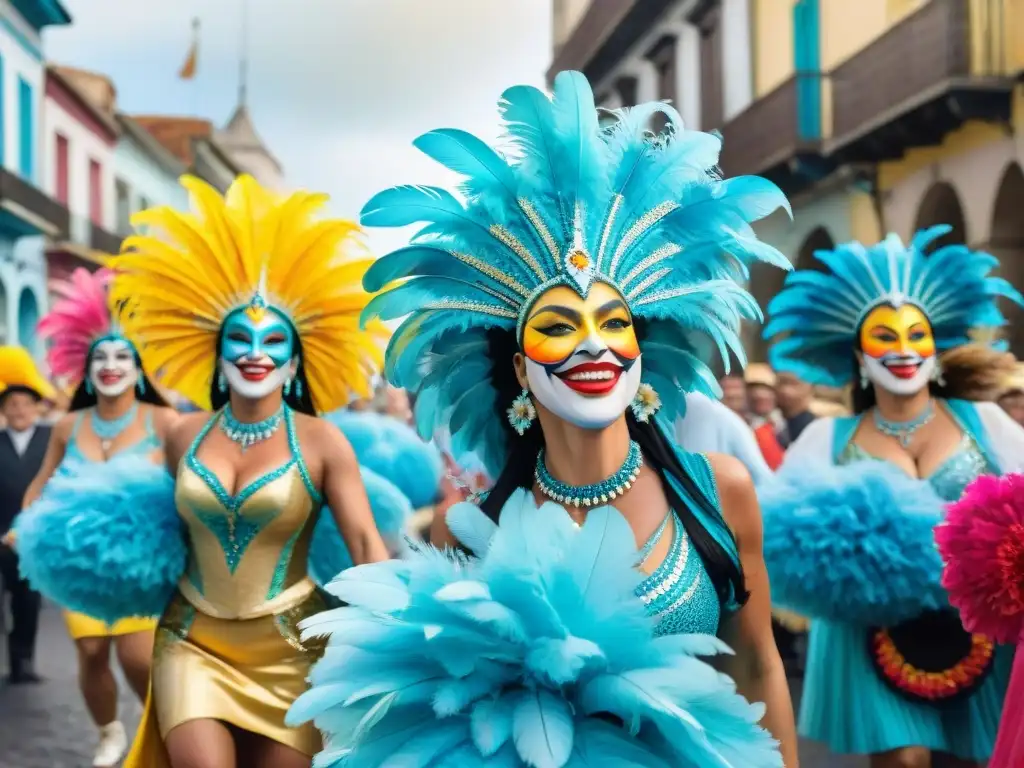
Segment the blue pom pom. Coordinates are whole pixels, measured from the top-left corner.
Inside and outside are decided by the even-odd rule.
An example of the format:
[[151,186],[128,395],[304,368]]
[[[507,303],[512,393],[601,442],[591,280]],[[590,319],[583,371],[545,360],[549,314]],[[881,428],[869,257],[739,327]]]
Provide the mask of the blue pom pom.
[[880,461],[863,461],[839,467],[786,467],[775,481],[758,488],[764,523],[764,555],[769,574],[774,604],[811,617],[872,625],[891,624],[917,616],[924,611],[949,606],[940,582],[942,566],[932,532],[943,516],[943,503],[927,482],[911,478],[897,468]]
[[358,462],[397,486],[416,510],[431,505],[438,500],[444,467],[440,454],[434,446],[423,441],[411,427],[391,417],[371,412],[338,411],[325,417],[342,430],[355,451]]
[[160,616],[186,567],[187,549],[181,521],[174,504],[174,481],[163,466],[157,466],[143,457],[127,456],[102,463],[67,465],[47,485],[41,498],[18,516],[15,532],[22,573],[34,588],[63,607],[111,623],[123,618]]
[[[396,486],[371,470],[361,467],[361,474],[377,527],[387,544],[397,549],[407,522],[413,511],[409,501]],[[309,574],[319,585],[324,586],[340,573],[353,565],[350,554],[338,529],[330,509],[325,506],[321,511],[314,530],[308,558]]]
[[[478,531],[480,559],[468,560],[423,544],[403,559],[350,568],[326,588],[348,606],[313,615],[302,624],[304,637],[330,636],[325,654],[310,673],[311,689],[297,699],[286,720],[291,725],[313,720],[325,736],[325,747],[314,765],[377,768],[400,752],[403,764],[432,768],[534,767],[723,766],[783,767],[776,741],[758,725],[764,710],[738,696],[733,682],[698,657],[729,651],[717,638],[698,635],[654,637],[654,623],[634,593],[642,577],[634,566],[637,556],[634,536],[625,518],[609,507],[592,510],[579,532],[557,505],[534,506],[532,495],[520,490],[505,505],[498,528],[486,531],[462,508],[463,529]],[[624,726],[608,724],[608,714]]]

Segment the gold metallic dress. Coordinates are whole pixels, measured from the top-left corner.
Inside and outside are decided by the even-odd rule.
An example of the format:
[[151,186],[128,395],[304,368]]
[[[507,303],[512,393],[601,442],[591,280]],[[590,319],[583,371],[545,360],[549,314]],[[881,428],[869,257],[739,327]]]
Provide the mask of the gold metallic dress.
[[305,689],[309,669],[323,648],[300,643],[298,622],[327,607],[307,572],[308,548],[321,502],[301,458],[291,412],[284,410],[291,459],[232,495],[196,457],[196,450],[218,419],[217,415],[201,431],[179,467],[175,493],[178,509],[190,536],[190,564],[177,593],[161,619],[157,631],[150,697],[134,748],[125,765],[140,768],[160,768],[169,764],[162,741],[175,726],[197,719],[215,719],[287,745],[311,757],[320,749],[320,736],[312,724],[290,729],[283,721],[290,705]]

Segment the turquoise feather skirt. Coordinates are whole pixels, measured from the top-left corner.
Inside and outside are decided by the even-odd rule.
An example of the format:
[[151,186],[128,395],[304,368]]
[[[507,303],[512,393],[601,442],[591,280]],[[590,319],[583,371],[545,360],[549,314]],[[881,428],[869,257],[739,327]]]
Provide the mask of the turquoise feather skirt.
[[904,747],[920,746],[973,761],[986,761],[993,750],[1013,659],[1013,647],[997,647],[992,671],[973,695],[946,708],[939,708],[909,701],[885,685],[877,675],[870,661],[863,626],[816,619],[811,625],[799,727],[800,736],[827,744],[832,752],[840,754],[874,754]]

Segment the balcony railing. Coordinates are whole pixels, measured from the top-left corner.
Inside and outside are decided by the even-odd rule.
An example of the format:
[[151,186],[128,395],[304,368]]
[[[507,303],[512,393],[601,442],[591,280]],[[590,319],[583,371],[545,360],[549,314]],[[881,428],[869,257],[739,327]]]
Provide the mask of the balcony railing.
[[88,217],[76,214],[69,214],[67,218],[67,225],[56,239],[55,245],[51,246],[51,250],[58,251],[74,251],[80,255],[97,256],[104,254],[117,254],[120,250],[123,237],[111,232],[91,221]]
[[21,234],[52,234],[66,229],[68,225],[68,213],[66,208],[32,184],[4,168],[0,168],[0,198],[5,212],[4,225],[20,230]]
[[[992,110],[1009,110],[1008,94],[1012,91],[1010,64],[1006,59],[1005,32],[998,20],[1003,19],[1007,0],[931,0],[831,72],[832,87],[833,147],[840,148],[856,143],[906,115],[919,112],[915,130],[921,128],[926,140],[930,133],[938,133],[936,140],[953,127],[948,119],[997,119]],[[885,148],[897,155],[903,148],[884,136]],[[958,96],[957,104],[942,105],[947,96]],[[877,141],[870,151],[879,152]],[[855,155],[867,150],[852,149]],[[914,134],[904,128],[900,134]]]
[[744,174],[760,174],[786,163],[801,153],[817,151],[821,138],[821,93],[822,75],[818,73],[797,73],[768,94],[752,103],[748,108],[728,122],[722,130],[723,137],[722,170],[726,177]]

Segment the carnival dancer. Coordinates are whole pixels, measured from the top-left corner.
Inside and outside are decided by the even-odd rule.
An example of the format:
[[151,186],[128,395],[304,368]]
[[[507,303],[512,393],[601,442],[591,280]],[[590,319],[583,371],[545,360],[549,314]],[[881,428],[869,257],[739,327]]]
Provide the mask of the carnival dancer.
[[[476,454],[496,481],[480,509],[464,503],[450,509],[441,546],[461,544],[480,557],[469,561],[425,547],[403,561],[347,570],[328,588],[352,606],[307,621],[308,635],[329,634],[332,652],[313,670],[313,688],[292,709],[293,722],[315,718],[326,736],[323,765],[376,766],[397,742],[416,765],[709,765],[781,766],[780,753],[758,721],[779,740],[787,767],[798,765],[791,702],[771,630],[768,584],[760,554],[761,520],[749,475],[733,457],[687,453],[675,448],[654,416],[660,405],[672,423],[690,389],[717,395],[714,378],[701,357],[705,344],[739,351],[739,319],[757,317],[756,303],[736,281],[753,261],[787,265],[781,254],[756,239],[748,222],[787,204],[776,186],[752,176],[722,181],[714,173],[721,144],[717,136],[683,130],[677,112],[661,103],[619,112],[611,128],[601,128],[590,87],[581,73],[563,72],[555,80],[553,98],[527,85],[506,90],[500,104],[512,146],[507,157],[462,130],[435,130],[415,140],[416,147],[462,176],[462,202],[445,189],[406,185],[380,193],[365,206],[361,222],[372,227],[427,223],[410,245],[378,260],[363,279],[369,292],[403,281],[369,302],[363,320],[406,318],[390,343],[384,369],[390,382],[413,393],[420,435],[449,431],[454,456]],[[767,704],[767,711],[745,703],[729,682],[692,655],[720,652],[717,633],[732,643],[738,662],[730,667],[744,696]],[[658,115],[669,125],[657,136],[647,126]]]
[[873,768],[931,766],[933,753],[946,753],[961,765],[981,764],[991,755],[1006,687],[1012,649],[994,646],[990,638],[965,633],[940,584],[941,566],[931,532],[943,516],[943,501],[956,500],[969,481],[981,474],[998,474],[1021,465],[1023,432],[993,403],[979,402],[1012,361],[991,347],[969,343],[974,328],[996,328],[1005,323],[996,303],[1000,297],[1021,303],[1023,297],[1005,281],[990,275],[998,261],[959,244],[928,248],[951,228],[940,225],[917,233],[908,246],[893,234],[870,248],[855,242],[815,254],[828,271],[805,270],[789,276],[782,292],[771,302],[765,335],[774,342],[769,354],[773,368],[813,384],[839,387],[853,383],[854,417],[814,420],[790,449],[780,475],[780,492],[762,494],[766,523],[765,556],[777,601],[812,617],[800,726],[802,736],[827,743],[833,752],[870,755]]
[[[113,274],[105,270],[93,273],[77,268],[67,281],[53,281],[50,288],[59,299],[39,324],[39,334],[49,341],[47,360],[52,374],[75,387],[68,414],[54,426],[42,465],[28,489],[24,501],[26,508],[38,498],[55,472],[67,476],[90,472],[93,465],[118,455],[137,454],[162,464],[164,439],[176,414],[166,404],[141,366],[138,352],[111,320],[107,291]],[[130,618],[109,624],[77,612],[65,611],[65,620],[78,654],[80,691],[100,735],[93,765],[104,768],[118,764],[129,746],[124,726],[117,717],[117,685],[109,663],[112,646],[131,689],[144,701],[149,682],[155,620]]]
[[[321,740],[314,727],[289,728],[284,713],[302,690],[319,646],[300,642],[296,623],[326,605],[308,571],[307,557],[321,504],[328,505],[354,564],[386,559],[389,553],[375,526],[353,450],[336,427],[313,416],[369,394],[368,380],[379,367],[386,330],[380,323],[360,331],[358,317],[368,298],[359,284],[370,260],[361,249],[356,223],[316,217],[327,196],[301,192],[278,198],[247,175],[237,178],[224,196],[196,177],[181,179],[192,199],[192,214],[161,206],[135,215],[132,223],[146,232],[127,238],[115,264],[114,298],[133,301],[121,319],[148,369],[161,372],[161,384],[215,414],[182,415],[167,438],[166,453],[177,514],[168,514],[171,489],[137,471],[120,482],[146,498],[143,513],[106,487],[93,491],[106,505],[110,528],[127,531],[118,549],[98,551],[95,557],[122,560],[123,578],[77,587],[76,602],[93,605],[96,614],[128,611],[127,593],[150,606],[168,601],[158,626],[148,707],[127,764],[141,768],[221,768],[262,765],[307,767]],[[87,533],[76,528],[54,543],[35,532],[41,563],[50,547],[82,547],[77,559],[86,559]],[[31,516],[37,526],[61,524],[62,509]],[[58,574],[66,558],[38,577]],[[124,524],[134,514],[141,525]]]

